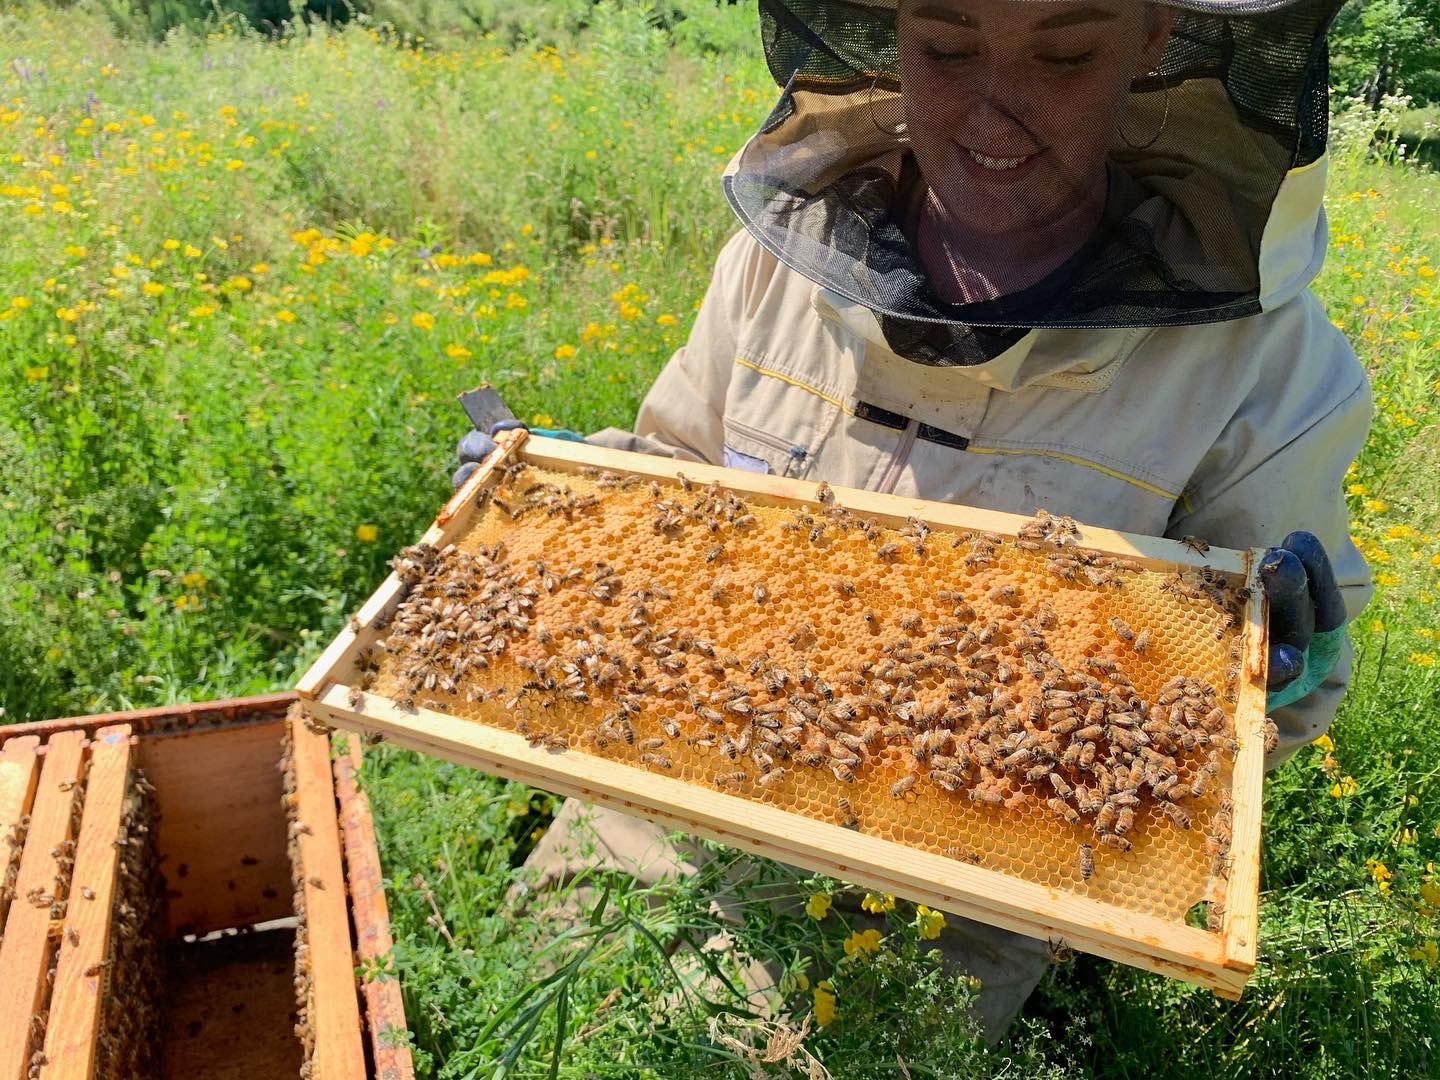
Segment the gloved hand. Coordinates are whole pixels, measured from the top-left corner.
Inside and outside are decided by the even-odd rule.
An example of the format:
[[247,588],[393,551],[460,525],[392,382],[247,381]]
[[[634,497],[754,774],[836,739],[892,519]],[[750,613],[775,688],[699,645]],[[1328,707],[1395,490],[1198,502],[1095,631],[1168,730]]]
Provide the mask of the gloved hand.
[[533,434],[545,437],[580,442],[585,440],[583,436],[567,429],[532,427],[517,419],[504,419],[491,424],[488,433],[473,428],[460,439],[457,445],[457,456],[460,464],[452,476],[452,490],[458,489],[474,471],[496,448],[494,436],[503,431],[525,428]]
[[1267,713],[1302,698],[1315,689],[1333,669],[1344,641],[1346,616],[1344,603],[1327,553],[1317,537],[1308,532],[1296,531],[1286,536],[1279,547],[1268,548],[1260,562],[1259,576],[1269,602],[1269,650]]

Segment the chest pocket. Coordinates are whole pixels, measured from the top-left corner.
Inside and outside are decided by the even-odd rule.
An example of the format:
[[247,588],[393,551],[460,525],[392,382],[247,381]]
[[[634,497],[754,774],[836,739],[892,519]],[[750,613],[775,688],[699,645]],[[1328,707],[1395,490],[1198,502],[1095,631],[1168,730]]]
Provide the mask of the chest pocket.
[[727,394],[723,418],[725,466],[792,477],[804,477],[811,468],[818,448],[840,414],[838,398],[756,361],[737,359]]

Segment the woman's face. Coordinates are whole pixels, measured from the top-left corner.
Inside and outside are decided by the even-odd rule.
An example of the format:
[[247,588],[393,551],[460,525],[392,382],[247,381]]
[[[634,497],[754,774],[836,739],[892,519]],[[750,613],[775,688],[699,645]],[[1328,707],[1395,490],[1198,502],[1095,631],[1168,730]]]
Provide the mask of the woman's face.
[[1118,116],[1134,78],[1151,70],[1158,61],[1173,18],[1169,9],[1130,0],[901,0],[896,24],[906,124],[916,160],[931,191],[954,226],[971,233],[1006,234],[1046,228],[1104,197],[1104,163],[1115,134]]

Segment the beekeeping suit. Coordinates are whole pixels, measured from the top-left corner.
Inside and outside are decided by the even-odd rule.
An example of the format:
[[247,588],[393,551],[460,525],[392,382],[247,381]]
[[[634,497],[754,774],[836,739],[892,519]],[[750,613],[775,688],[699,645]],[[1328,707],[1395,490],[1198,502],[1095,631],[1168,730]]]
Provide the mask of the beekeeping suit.
[[[743,226],[723,248],[687,344],[674,354],[645,398],[632,433],[610,430],[590,437],[609,446],[1029,515],[1041,508],[1109,528],[1239,548],[1276,545],[1293,529],[1312,532],[1328,551],[1349,619],[1369,598],[1368,571],[1350,539],[1341,479],[1366,438],[1371,408],[1365,372],[1308,287],[1325,255],[1326,32],[1334,0],[1285,4],[1200,0],[1139,24],[1120,95],[1111,100],[1077,74],[1123,36],[1137,9],[1115,0],[1084,4],[953,0],[839,3],[816,0],[761,0],[763,44],[782,95],[772,113],[724,172],[724,192]],[[1046,945],[953,918],[946,955],[983,980],[979,1013],[992,1038],[1010,1023],[1046,965]],[[530,862],[551,882],[581,866],[570,823],[589,816],[602,854],[644,880],[685,865],[648,823],[571,803]],[[1349,675],[1349,644],[1334,626],[1304,685],[1270,702],[1280,733],[1272,768],[1329,726]],[[1075,133],[1099,116],[1103,155]]]

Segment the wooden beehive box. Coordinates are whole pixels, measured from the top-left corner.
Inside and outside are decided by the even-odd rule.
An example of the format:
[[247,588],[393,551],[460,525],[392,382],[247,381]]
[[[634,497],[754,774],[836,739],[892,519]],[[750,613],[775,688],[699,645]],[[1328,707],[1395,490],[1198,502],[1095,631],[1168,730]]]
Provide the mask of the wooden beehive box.
[[403,1078],[413,1076],[398,985],[392,978],[361,981],[355,967],[385,955],[390,945],[388,918],[368,805],[354,782],[360,747],[332,756],[329,739],[300,721],[293,693],[0,727],[0,867],[8,886],[0,891],[0,1077],[224,1077]]
[[300,683],[306,712],[327,724],[383,734],[397,743],[621,810],[857,883],[1238,996],[1255,964],[1265,660],[1263,591],[1254,585],[1258,555],[1102,530],[1041,514],[1035,519],[605,450],[515,432],[461,490]]

